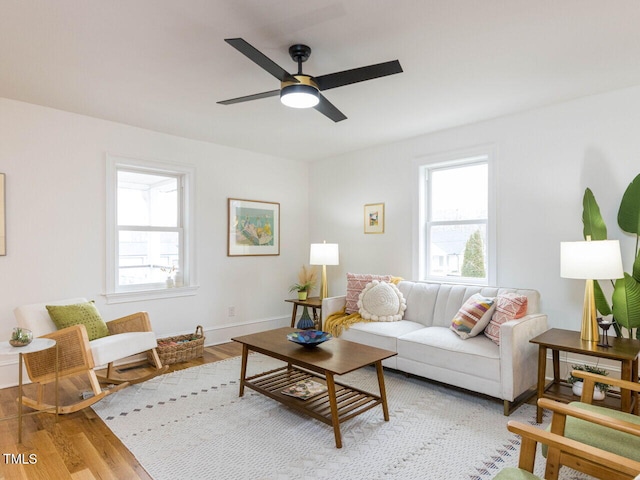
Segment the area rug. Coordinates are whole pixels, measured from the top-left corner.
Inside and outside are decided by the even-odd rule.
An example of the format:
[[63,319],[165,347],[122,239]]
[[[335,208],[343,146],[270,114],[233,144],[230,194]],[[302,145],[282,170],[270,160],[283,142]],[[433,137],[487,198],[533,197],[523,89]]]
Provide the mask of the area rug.
[[[117,392],[94,405],[94,410],[155,480],[196,479],[236,480],[242,479],[280,480],[339,479],[343,480],[380,479],[439,479],[489,480],[503,467],[516,465],[519,451],[519,439],[505,428],[509,419],[535,424],[535,406],[522,404],[509,418],[503,415],[501,402],[474,395],[391,371],[384,373],[391,421],[384,422],[381,406],[341,424],[343,448],[336,450],[332,427],[285,407],[273,400],[248,389],[242,398],[238,397],[240,358],[233,358],[167,374]],[[335,379],[377,394],[376,369],[368,367]],[[249,356],[248,373],[253,374],[279,367],[284,363],[259,354]],[[591,478],[563,468],[561,478],[568,480]],[[540,476],[544,469],[544,461],[541,457],[535,466]]]

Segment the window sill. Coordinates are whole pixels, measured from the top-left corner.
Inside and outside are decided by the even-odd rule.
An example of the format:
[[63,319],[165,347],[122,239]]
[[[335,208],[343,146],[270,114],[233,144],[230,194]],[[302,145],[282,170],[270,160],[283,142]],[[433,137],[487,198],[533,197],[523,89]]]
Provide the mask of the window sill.
[[185,286],[183,287],[178,287],[158,289],[121,292],[114,292],[102,294],[105,296],[107,304],[113,304],[140,301],[179,297],[190,296],[196,295],[199,288],[199,286]]

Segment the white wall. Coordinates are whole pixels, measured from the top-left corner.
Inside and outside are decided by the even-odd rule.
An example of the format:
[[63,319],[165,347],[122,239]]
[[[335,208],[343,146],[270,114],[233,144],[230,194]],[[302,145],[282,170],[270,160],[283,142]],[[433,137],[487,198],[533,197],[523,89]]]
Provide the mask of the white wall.
[[[417,273],[415,234],[417,191],[417,161],[422,157],[488,144],[496,146],[497,202],[497,285],[533,288],[541,292],[542,308],[549,316],[550,326],[575,330],[580,328],[584,282],[559,278],[559,247],[561,241],[582,240],[582,199],[586,186],[593,190],[608,227],[609,238],[621,239],[625,271],[631,271],[635,238],[623,233],[616,224],[617,212],[623,192],[640,170],[640,108],[640,86],[582,99],[419,137],[314,163],[311,167],[310,222],[310,241],[325,240],[340,243],[341,265],[327,268],[333,294],[345,292],[347,272],[391,274],[414,280]],[[367,235],[363,234],[363,204],[384,202],[386,209],[385,235]]]
[[[286,160],[164,134],[0,98],[0,172],[6,173],[7,255],[0,258],[0,339],[7,339],[15,322],[13,310],[17,305],[81,296],[95,300],[103,316],[107,320],[140,310],[148,310],[158,337],[193,331],[198,323],[204,325],[208,344],[226,341],[232,335],[288,324],[292,307],[284,301],[301,265],[308,262],[308,164]],[[196,229],[198,294],[190,297],[107,305],[102,294],[105,290],[105,223],[106,153],[129,157],[192,165],[196,167]],[[279,202],[281,206],[281,255],[272,257],[226,257],[227,197]],[[0,387],[17,382],[16,358],[0,356]],[[228,317],[229,306],[235,306],[236,317]]]

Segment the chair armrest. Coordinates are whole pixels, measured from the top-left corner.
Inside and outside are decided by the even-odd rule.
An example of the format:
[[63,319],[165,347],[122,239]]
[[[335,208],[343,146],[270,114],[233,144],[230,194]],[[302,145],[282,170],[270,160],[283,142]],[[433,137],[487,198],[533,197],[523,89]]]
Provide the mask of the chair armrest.
[[330,297],[322,299],[322,316],[321,314],[323,324],[327,317],[332,314],[344,309],[346,304],[346,296],[344,295],[342,296]]
[[[77,374],[94,368],[94,362],[89,343],[88,335],[85,326],[81,324],[61,329],[41,337],[55,340],[58,348],[59,378]],[[43,351],[24,354],[24,362],[30,379],[34,382],[47,383],[55,380],[55,349],[51,348]]]
[[152,331],[150,319],[147,312],[138,312],[127,316],[107,322],[106,323],[110,335],[122,333],[135,332],[148,332]]
[[[532,472],[533,468],[535,452],[535,443],[542,443],[548,445],[550,450],[555,449],[570,455],[621,473],[632,478],[640,472],[640,462],[578,442],[574,440],[522,423],[514,421],[509,421],[507,426],[508,430],[521,436],[523,440],[520,454],[519,467]],[[533,458],[530,456],[533,449]]]
[[640,383],[614,378],[589,372],[575,370],[571,372],[573,376],[584,379],[583,392],[588,391],[592,392],[595,386],[595,383],[604,383],[613,386],[619,387],[623,389],[631,390],[636,392],[640,392]]
[[556,422],[556,415],[565,416],[570,416],[609,428],[636,436],[640,436],[640,425],[615,418],[595,412],[586,410],[545,398],[538,399],[538,406],[553,411],[552,428],[552,432],[560,434],[564,433],[564,419]]
[[537,313],[526,315],[519,319],[508,321],[500,326],[500,363],[502,383],[502,399],[511,401],[537,383],[538,346],[529,342],[530,340],[548,329],[546,314]]

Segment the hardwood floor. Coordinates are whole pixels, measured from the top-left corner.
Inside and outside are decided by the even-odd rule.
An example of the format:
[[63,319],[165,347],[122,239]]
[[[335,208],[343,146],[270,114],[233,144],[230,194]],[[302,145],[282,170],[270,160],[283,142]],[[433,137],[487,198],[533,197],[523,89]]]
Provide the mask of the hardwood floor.
[[[17,443],[17,419],[0,421],[0,480],[66,479],[81,480],[104,479],[150,480],[151,478],[121,442],[89,407],[79,412],[59,416],[57,423],[54,414],[41,413],[23,418],[22,444]],[[204,357],[170,366],[169,372],[241,355],[242,348],[240,344],[233,342],[205,348]],[[0,418],[17,414],[17,386],[0,390]],[[75,379],[65,379],[60,382],[60,398],[61,404],[77,397],[79,391],[89,390],[89,384]],[[139,367],[131,375],[138,376],[145,367]],[[28,394],[34,387],[30,385],[25,387]],[[121,375],[125,377],[128,371],[123,371]]]

